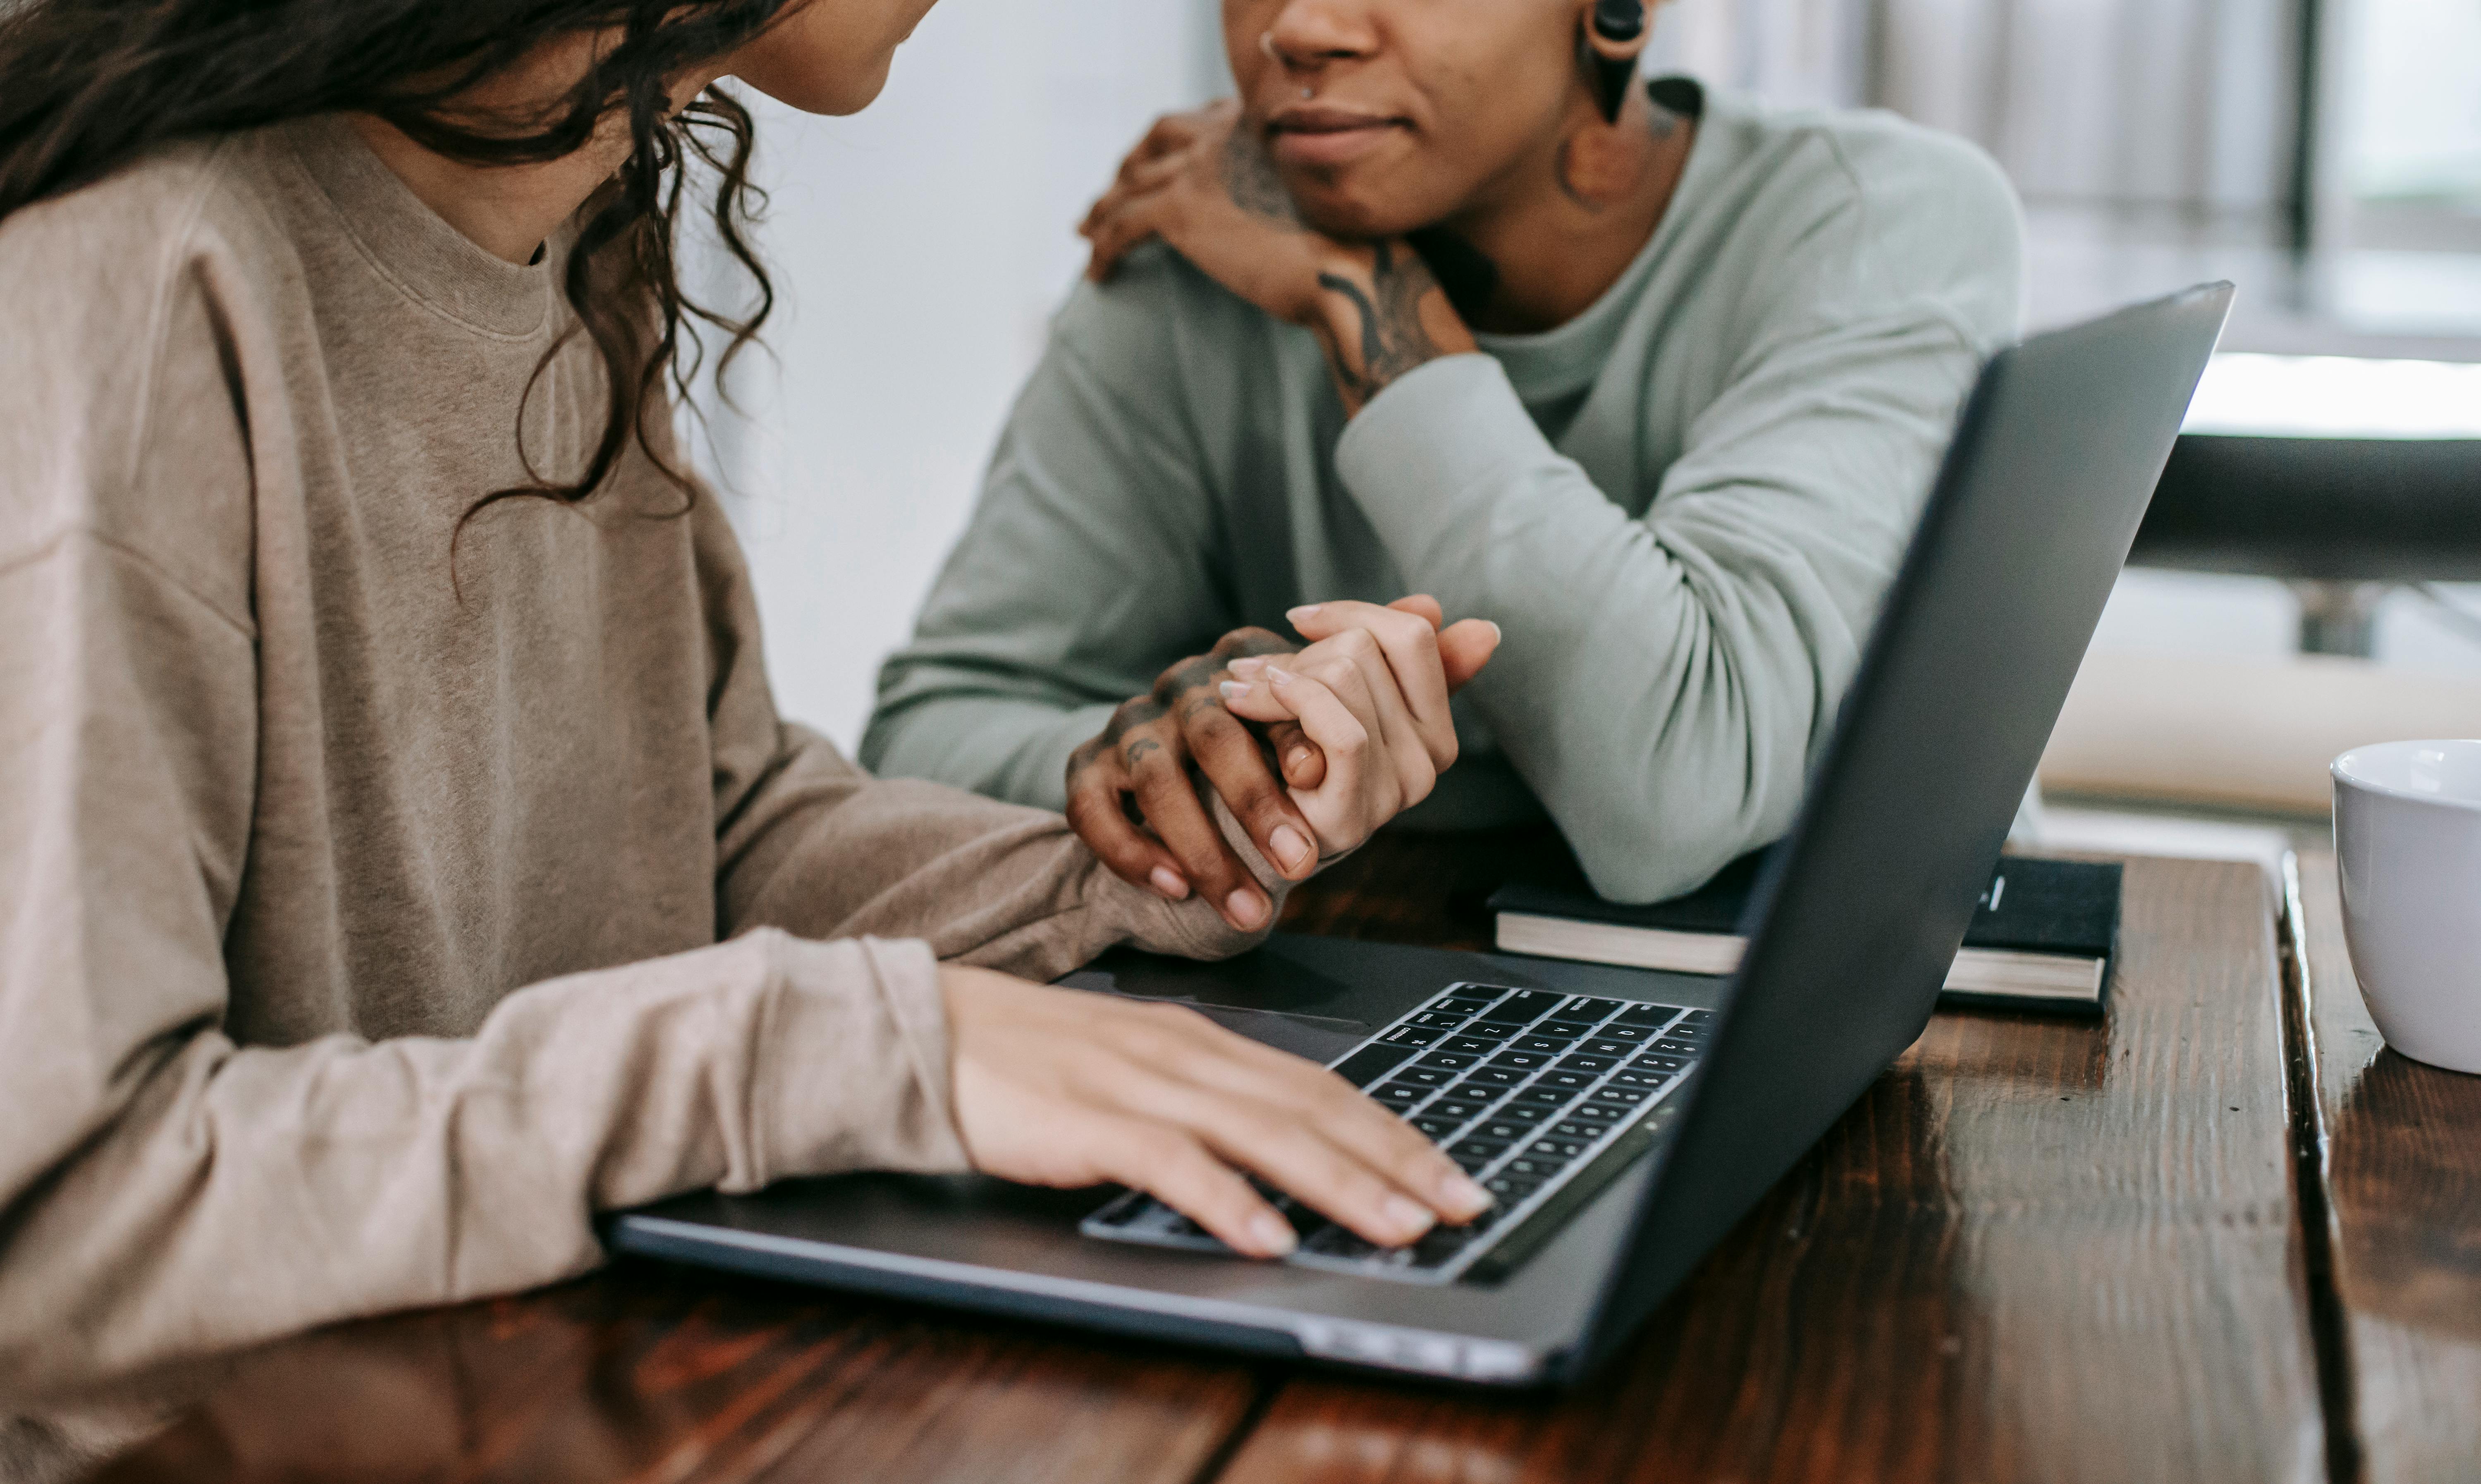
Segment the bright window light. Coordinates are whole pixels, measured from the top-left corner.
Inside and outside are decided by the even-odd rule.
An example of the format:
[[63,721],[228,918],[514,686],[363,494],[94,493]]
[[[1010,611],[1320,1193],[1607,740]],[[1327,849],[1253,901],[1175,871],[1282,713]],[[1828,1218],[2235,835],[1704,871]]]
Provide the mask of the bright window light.
[[2201,383],[2183,430],[2189,433],[2326,438],[2481,439],[2481,364],[2231,352],[2214,356]]

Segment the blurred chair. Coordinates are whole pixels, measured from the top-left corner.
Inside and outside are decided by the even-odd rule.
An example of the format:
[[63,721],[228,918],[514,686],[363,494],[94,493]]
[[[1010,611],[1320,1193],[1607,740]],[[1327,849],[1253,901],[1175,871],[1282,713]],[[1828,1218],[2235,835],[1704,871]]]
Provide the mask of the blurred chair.
[[2087,657],[2040,766],[2046,792],[2088,797],[2207,806],[2234,812],[2320,817],[2332,807],[2327,764],[2355,745],[2385,740],[2481,736],[2481,677],[2381,666],[2367,661],[2319,656],[2272,661],[2101,652]]

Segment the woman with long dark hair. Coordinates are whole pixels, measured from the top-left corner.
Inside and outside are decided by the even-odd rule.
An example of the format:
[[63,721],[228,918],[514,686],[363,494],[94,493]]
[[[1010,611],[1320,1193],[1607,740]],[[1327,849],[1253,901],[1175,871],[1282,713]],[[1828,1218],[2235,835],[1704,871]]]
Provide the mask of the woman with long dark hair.
[[743,560],[666,431],[701,325],[737,349],[757,325],[684,297],[672,248],[693,173],[715,182],[701,208],[742,260],[751,125],[722,77],[819,113],[862,107],[930,0],[29,0],[0,12],[0,1391],[74,1380],[348,1315],[537,1285],[594,1263],[591,1212],[693,1187],[857,1168],[979,1169],[1028,1182],[1144,1185],[1248,1253],[1283,1252],[1291,1231],[1240,1173],[1261,1173],[1381,1242],[1477,1211],[1487,1198],[1417,1134],[1325,1073],[1178,1013],[1037,986],[1115,941],[1207,956],[1253,942],[1296,881],[1421,794],[1453,753],[1439,660],[1386,611],[1290,660],[1282,705],[1330,759],[1268,862],[1223,818],[1255,880],[1213,902],[1122,884],[1054,816],[865,775],[772,707]]

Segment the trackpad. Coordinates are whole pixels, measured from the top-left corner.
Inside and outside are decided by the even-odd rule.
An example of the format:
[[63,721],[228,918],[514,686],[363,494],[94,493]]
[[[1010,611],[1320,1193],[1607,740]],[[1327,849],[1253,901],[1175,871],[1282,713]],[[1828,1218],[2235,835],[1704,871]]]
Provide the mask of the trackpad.
[[1369,1037],[1371,1028],[1365,1023],[1342,1018],[1206,1003],[1188,997],[1138,995],[1098,984],[1078,982],[1084,976],[1073,974],[1058,981],[1064,985],[1141,1002],[1181,1004],[1247,1038],[1325,1065],[1342,1056]]

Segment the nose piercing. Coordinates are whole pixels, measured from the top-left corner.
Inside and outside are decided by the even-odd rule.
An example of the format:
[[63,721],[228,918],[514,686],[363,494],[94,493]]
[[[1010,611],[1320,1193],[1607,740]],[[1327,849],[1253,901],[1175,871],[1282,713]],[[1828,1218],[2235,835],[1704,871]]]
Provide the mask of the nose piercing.
[[[1272,63],[1289,70],[1291,65],[1279,53],[1273,40],[1271,31],[1262,33],[1259,42],[1260,51]],[[1300,87],[1299,95],[1304,101],[1316,97],[1316,88],[1313,83]]]

